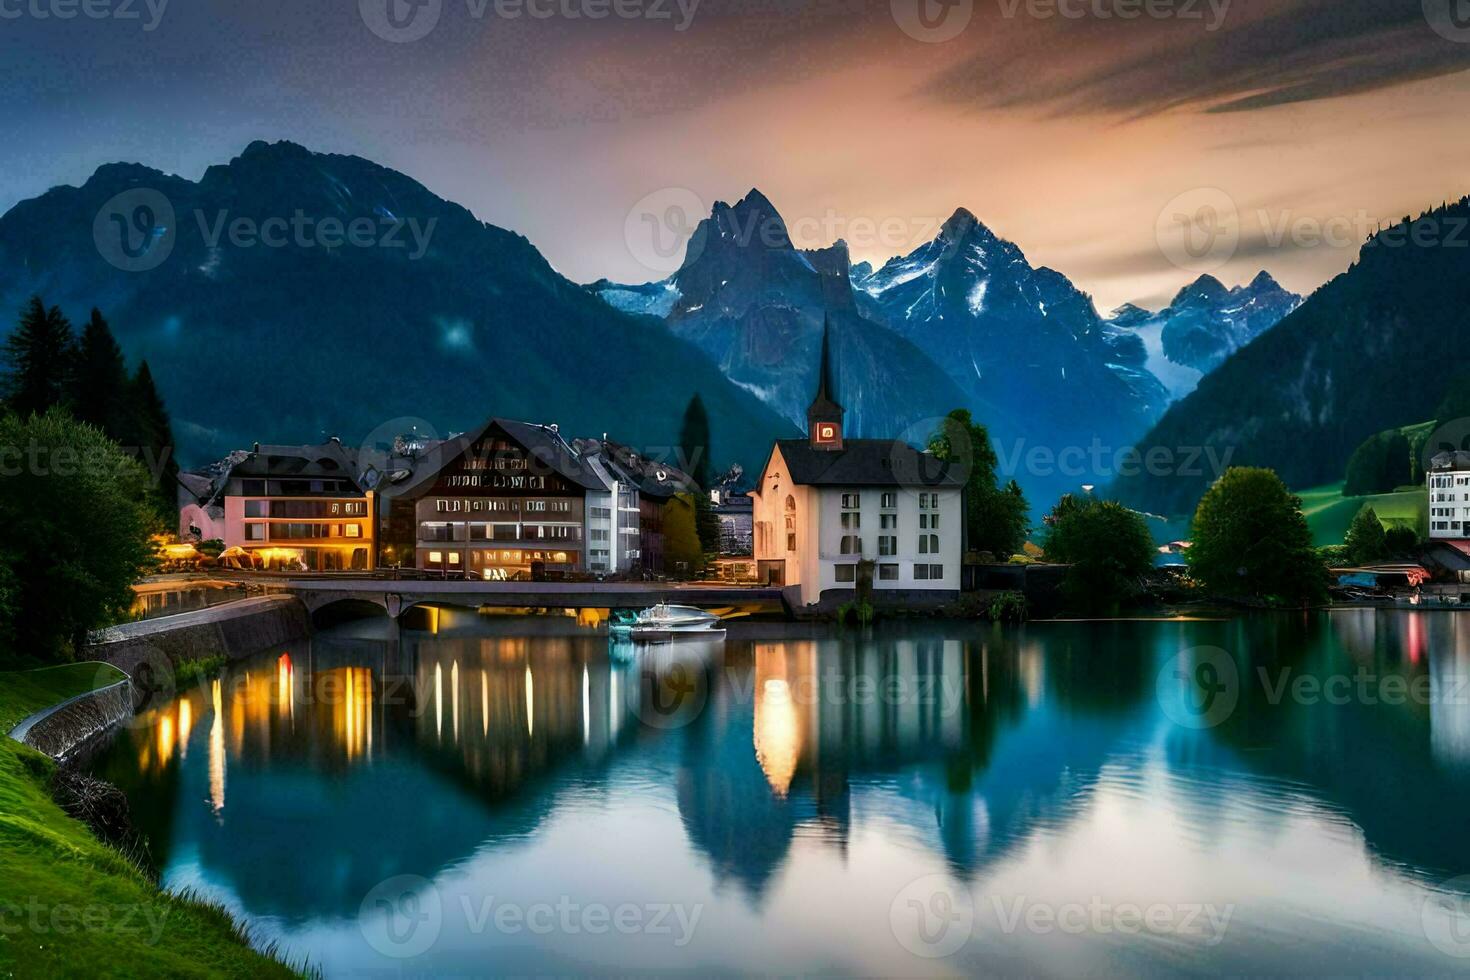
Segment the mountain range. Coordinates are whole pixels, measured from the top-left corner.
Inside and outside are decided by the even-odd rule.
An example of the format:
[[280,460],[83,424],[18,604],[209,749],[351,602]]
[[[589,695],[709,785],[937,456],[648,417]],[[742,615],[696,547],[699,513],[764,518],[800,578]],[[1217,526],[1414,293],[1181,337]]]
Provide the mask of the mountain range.
[[[0,308],[15,311],[34,293],[81,321],[91,306],[101,308],[131,359],[146,358],[174,417],[180,455],[191,463],[260,441],[307,442],[335,434],[351,444],[383,425],[442,433],[470,428],[492,414],[558,423],[568,435],[604,433],[653,453],[677,445],[682,414],[693,393],[701,394],[713,423],[711,455],[718,465],[762,460],[774,436],[795,434],[794,427],[754,395],[731,382],[693,345],[643,318],[617,312],[558,274],[524,237],[484,222],[402,174],[357,157],[315,153],[293,143],[254,142],[227,164],[211,166],[197,182],[134,164],[105,165],[80,187],[62,186],[16,205],[0,219]],[[355,242],[342,240],[349,227],[363,232]]]
[[1212,275],[1203,275],[1179,291],[1167,307],[1154,314],[1132,303],[1115,310],[1109,322],[1134,333],[1143,341],[1147,352],[1146,368],[1166,386],[1171,402],[1185,396],[1197,386],[1201,378],[1224,362],[1228,356],[1283,319],[1302,302],[1302,297],[1281,287],[1264,269],[1247,285],[1227,288]]
[[[1139,446],[1208,450],[1220,459],[1229,451],[1232,463],[1271,467],[1292,487],[1302,489],[1342,479],[1347,457],[1364,439],[1386,429],[1430,420],[1452,387],[1465,385],[1470,358],[1470,199],[1462,199],[1380,231],[1368,240],[1351,268],[1319,289],[1280,322],[1231,355],[1188,396],[1174,404]],[[1112,492],[1129,505],[1167,515],[1188,515],[1217,473],[1196,467],[1189,472],[1127,476],[1116,481]]]

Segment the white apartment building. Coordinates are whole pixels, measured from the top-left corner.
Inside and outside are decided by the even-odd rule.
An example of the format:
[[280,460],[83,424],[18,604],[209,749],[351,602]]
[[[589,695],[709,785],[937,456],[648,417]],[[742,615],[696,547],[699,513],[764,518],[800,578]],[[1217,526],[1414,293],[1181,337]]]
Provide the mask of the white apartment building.
[[761,581],[793,589],[800,606],[846,599],[855,591],[863,562],[871,560],[874,590],[919,594],[929,599],[960,592],[963,540],[962,477],[947,465],[899,440],[843,438],[844,409],[833,399],[828,332],[824,331],[818,391],[808,411],[808,438],[776,441],[753,492],[754,553]]
[[1432,540],[1457,540],[1470,539],[1470,452],[1456,451],[1440,453],[1432,458],[1426,477],[1429,497],[1429,535]]

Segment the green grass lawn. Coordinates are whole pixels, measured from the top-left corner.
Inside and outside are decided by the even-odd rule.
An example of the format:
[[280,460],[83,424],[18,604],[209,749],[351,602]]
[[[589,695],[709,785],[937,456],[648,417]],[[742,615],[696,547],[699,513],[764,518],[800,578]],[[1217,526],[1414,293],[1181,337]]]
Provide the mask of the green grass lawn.
[[30,714],[77,695],[123,680],[126,676],[120,669],[102,662],[84,662],[23,671],[0,672],[0,733],[7,733],[18,723]]
[[[85,825],[65,815],[50,796],[46,786],[54,765],[49,758],[0,734],[0,975],[29,977],[294,976],[298,973],[248,947],[227,912],[187,897],[164,893],[121,853],[96,839]],[[0,674],[0,730],[8,732],[15,722],[48,705],[121,678],[120,671],[93,663]]]
[[1343,484],[1339,482],[1299,492],[1303,511],[1317,546],[1342,544],[1349,525],[1365,503],[1371,504],[1383,522],[1404,521],[1419,527],[1423,531],[1422,523],[1427,505],[1427,491],[1423,488],[1407,489],[1389,493],[1355,497],[1343,497],[1341,493]]

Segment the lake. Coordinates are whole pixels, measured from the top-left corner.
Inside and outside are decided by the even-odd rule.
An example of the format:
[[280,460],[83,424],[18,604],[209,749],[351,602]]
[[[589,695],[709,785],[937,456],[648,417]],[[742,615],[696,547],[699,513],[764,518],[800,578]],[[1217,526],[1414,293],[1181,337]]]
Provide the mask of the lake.
[[1470,963],[1470,616],[1455,613],[1363,610],[1208,620],[1037,622],[1020,627],[928,622],[861,629],[732,622],[727,639],[627,648],[573,619],[500,617],[441,611],[428,631],[402,630],[382,619],[352,622],[250,661],[142,713],[96,756],[93,769],[125,790],[165,886],[213,897],[249,924],[252,936],[334,976],[563,973],[1010,975],[1269,973],[1447,973]]

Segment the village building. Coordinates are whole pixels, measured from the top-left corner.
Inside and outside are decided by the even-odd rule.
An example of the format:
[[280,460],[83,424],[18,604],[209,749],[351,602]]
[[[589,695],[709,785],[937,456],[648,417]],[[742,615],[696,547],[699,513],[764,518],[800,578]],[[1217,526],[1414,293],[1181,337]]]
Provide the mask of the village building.
[[897,439],[847,439],[844,430],[844,408],[837,402],[830,361],[830,332],[824,330],[817,392],[808,410],[807,438],[776,441],[753,492],[754,549],[760,581],[785,587],[794,605],[836,604],[854,597],[861,577],[870,576],[873,589],[891,600],[936,601],[955,597],[960,589],[964,535],[962,498],[963,478],[957,469]]
[[237,451],[203,469],[178,474],[179,540],[195,542],[221,540],[228,554],[246,560],[251,566],[294,571],[366,571],[375,568],[374,518],[375,494],[358,483],[354,457],[335,438],[322,444],[297,446],[257,445],[250,451]]
[[1470,451],[1441,452],[1432,458],[1426,476],[1429,498],[1429,539],[1434,540],[1464,541],[1470,538]]

